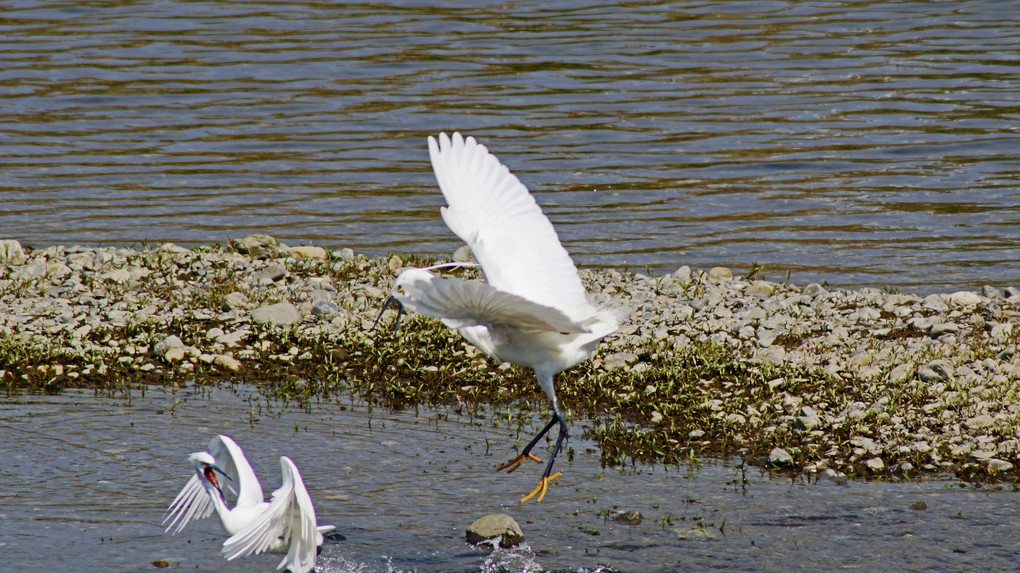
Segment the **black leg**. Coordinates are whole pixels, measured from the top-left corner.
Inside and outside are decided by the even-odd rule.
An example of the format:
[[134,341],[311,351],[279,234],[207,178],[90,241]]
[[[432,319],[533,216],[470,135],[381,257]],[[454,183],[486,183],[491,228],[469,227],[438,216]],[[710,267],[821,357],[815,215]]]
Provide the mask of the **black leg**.
[[[554,416],[553,422],[559,421],[560,427],[556,443],[546,467],[543,477],[548,478],[552,474],[552,470],[556,457],[562,446],[563,442],[567,436],[567,427],[564,421],[557,416]],[[546,431],[551,428],[552,422],[546,427]]]
[[[563,439],[563,423],[556,412],[553,417],[548,423],[532,440],[522,451],[521,455],[527,457],[531,451],[538,443],[550,430],[558,421],[561,425],[560,437],[557,443]],[[552,456],[555,457],[555,450]]]
[[[540,459],[532,454],[531,451],[538,443],[550,430],[558,421],[561,425],[560,437],[558,438],[557,445],[563,441],[565,425],[558,414],[554,412],[553,418],[526,446],[521,453],[495,470],[500,471],[506,470],[511,473],[521,466],[525,460],[530,459],[536,462],[540,462]],[[555,451],[553,456],[555,459]]]

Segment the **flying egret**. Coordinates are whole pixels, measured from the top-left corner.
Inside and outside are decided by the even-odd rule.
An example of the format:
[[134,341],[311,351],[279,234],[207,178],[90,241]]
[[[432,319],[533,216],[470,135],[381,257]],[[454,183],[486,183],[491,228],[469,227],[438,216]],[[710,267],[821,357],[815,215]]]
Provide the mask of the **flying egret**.
[[[280,458],[283,484],[273,493],[271,502],[265,502],[260,483],[240,447],[230,437],[218,435],[209,442],[209,451],[192,453],[188,458],[195,472],[169,507],[163,523],[167,532],[178,533],[193,519],[204,518],[216,511],[224,529],[230,536],[223,544],[222,553],[227,560],[264,551],[287,552],[277,569],[287,569],[294,573],[305,573],[313,570],[324,533],[334,529],[332,525],[318,526],[313,506],[296,465],[286,456]],[[217,472],[228,479],[223,485],[237,496],[234,507],[228,507]]]
[[499,160],[473,138],[441,133],[438,139],[427,138],[432,168],[448,206],[440,209],[446,225],[469,246],[482,269],[486,282],[441,278],[430,272],[442,266],[408,269],[398,276],[386,305],[395,300],[408,309],[440,320],[494,359],[531,367],[553,407],[553,418],[518,455],[496,470],[514,472],[526,459],[541,462],[531,451],[555,424],[559,423],[558,437],[538,486],[522,499],[522,503],[537,495],[541,502],[551,482],[563,473],[552,473],[553,464],[568,431],[556,398],[553,376],[591,357],[601,339],[619,328],[619,310],[590,303],[572,260],[561,244],[552,225],[525,186]]

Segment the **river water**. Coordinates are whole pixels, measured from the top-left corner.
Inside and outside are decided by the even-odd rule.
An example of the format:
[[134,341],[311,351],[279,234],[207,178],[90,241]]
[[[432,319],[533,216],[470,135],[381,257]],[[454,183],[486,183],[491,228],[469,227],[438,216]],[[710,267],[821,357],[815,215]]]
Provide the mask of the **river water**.
[[[594,443],[579,438],[582,427],[573,427],[572,460],[565,455],[556,464],[563,473],[541,503],[515,501],[533,486],[541,470],[537,464],[509,476],[492,470],[512,454],[516,432],[492,421],[500,412],[467,418],[440,411],[374,412],[344,399],[303,409],[265,401],[252,385],[229,389],[186,389],[172,395],[151,389],[146,396],[106,397],[85,391],[68,391],[60,395],[8,395],[0,401],[0,571],[273,571],[280,557],[267,554],[226,563],[218,554],[223,535],[215,518],[196,522],[176,537],[162,533],[162,513],[191,473],[186,454],[200,450],[218,433],[230,435],[244,448],[267,494],[280,484],[278,455],[289,455],[300,468],[321,522],[335,524],[343,539],[327,543],[320,557],[320,572],[368,572],[627,571],[1015,571],[1020,552],[1020,504],[1011,488],[964,488],[949,482],[871,483],[791,480],[708,460],[699,468],[602,468]],[[469,523],[489,512],[509,512],[524,529],[527,547],[491,556],[463,541]],[[630,526],[607,518],[616,511],[641,511],[643,522]]]
[[210,243],[262,231],[294,244],[311,243],[377,255],[393,252],[446,256],[459,246],[437,213],[441,200],[428,165],[424,137],[445,129],[478,135],[536,194],[580,265],[668,271],[685,264],[701,268],[724,264],[742,272],[754,262],[766,264],[765,278],[853,286],[892,286],[921,292],[992,286],[1020,286],[1020,9],[1005,1],[898,2],[886,1],[597,2],[537,1],[277,2],[141,0],[5,0],[0,11],[0,234],[36,246],[70,244]]

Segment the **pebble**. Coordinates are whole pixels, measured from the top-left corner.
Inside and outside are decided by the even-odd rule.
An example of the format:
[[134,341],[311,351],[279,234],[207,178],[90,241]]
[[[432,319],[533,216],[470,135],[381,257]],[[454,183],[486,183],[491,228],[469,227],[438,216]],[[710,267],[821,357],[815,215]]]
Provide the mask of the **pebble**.
[[223,306],[224,310],[240,310],[248,308],[250,306],[250,302],[247,296],[243,293],[235,291],[228,294],[224,297]]
[[252,276],[253,280],[262,284],[270,284],[280,280],[288,274],[285,266],[277,264],[272,264],[256,272]]
[[171,335],[166,337],[152,348],[155,355],[166,358],[166,353],[172,349],[184,350],[184,345],[180,338],[175,335]]
[[22,265],[27,259],[23,249],[19,241],[11,239],[0,240],[0,263],[11,265]]
[[732,272],[729,268],[723,267],[714,267],[709,270],[708,278],[714,280],[722,280],[731,279],[733,276]]
[[328,300],[317,300],[312,306],[312,313],[318,316],[331,317],[338,314],[340,310],[337,304]]
[[992,458],[987,460],[986,468],[989,473],[1007,472],[1013,469],[1013,464],[1007,461],[995,458]]
[[300,312],[292,303],[284,301],[276,304],[260,307],[251,311],[251,319],[253,323],[266,324],[273,326],[285,326],[300,322],[303,318]]
[[793,463],[793,457],[784,449],[776,447],[771,450],[768,457],[768,464],[775,466],[785,466]]
[[298,246],[296,247],[291,247],[290,250],[292,255],[304,258],[319,259],[327,259],[327,252],[324,248],[316,246]]
[[286,257],[291,254],[290,248],[283,244],[273,237],[262,234],[251,234],[241,239],[233,241],[234,248],[240,253],[256,257],[260,256],[270,258]]
[[242,364],[236,359],[229,355],[220,354],[213,357],[212,363],[216,366],[224,370],[231,372],[236,372],[240,370]]

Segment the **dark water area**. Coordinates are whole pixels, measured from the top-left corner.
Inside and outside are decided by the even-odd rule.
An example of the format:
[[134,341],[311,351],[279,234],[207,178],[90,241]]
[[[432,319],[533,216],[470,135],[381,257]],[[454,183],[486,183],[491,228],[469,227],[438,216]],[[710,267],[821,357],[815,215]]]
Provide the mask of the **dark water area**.
[[0,9],[0,235],[31,245],[134,245],[167,241],[194,246],[263,231],[292,244],[310,243],[380,256],[390,252],[446,256],[460,245],[438,217],[441,200],[428,164],[425,136],[457,129],[483,140],[535,193],[581,266],[669,272],[684,264],[702,268],[724,264],[741,273],[755,262],[766,264],[765,279],[853,286],[890,286],[922,292],[1020,284],[1020,13],[1010,1],[666,2],[328,2],[8,1]]
[[[335,524],[345,539],[324,545],[319,572],[381,572],[616,571],[1015,571],[1020,552],[1020,505],[1012,488],[975,488],[937,481],[895,483],[811,481],[769,475],[731,463],[707,460],[697,467],[602,468],[594,443],[580,438],[582,427],[573,426],[572,459],[564,455],[556,467],[564,472],[541,503],[518,504],[516,499],[533,487],[541,468],[527,466],[510,476],[492,470],[514,453],[516,430],[507,429],[506,412],[487,412],[471,418],[442,411],[373,411],[345,400],[302,408],[269,402],[252,386],[206,389],[111,398],[82,390],[55,396],[7,395],[0,400],[0,571],[273,571],[280,556],[264,555],[227,562],[218,555],[224,536],[216,519],[197,521],[176,537],[164,534],[160,524],[164,510],[190,475],[187,454],[204,449],[212,435],[229,434],[244,448],[267,494],[280,484],[278,456],[289,455],[299,467],[321,523]],[[521,524],[527,547],[491,555],[464,542],[464,530],[473,520],[490,512],[507,512]],[[640,525],[626,525],[608,517],[629,509],[643,513]]]

